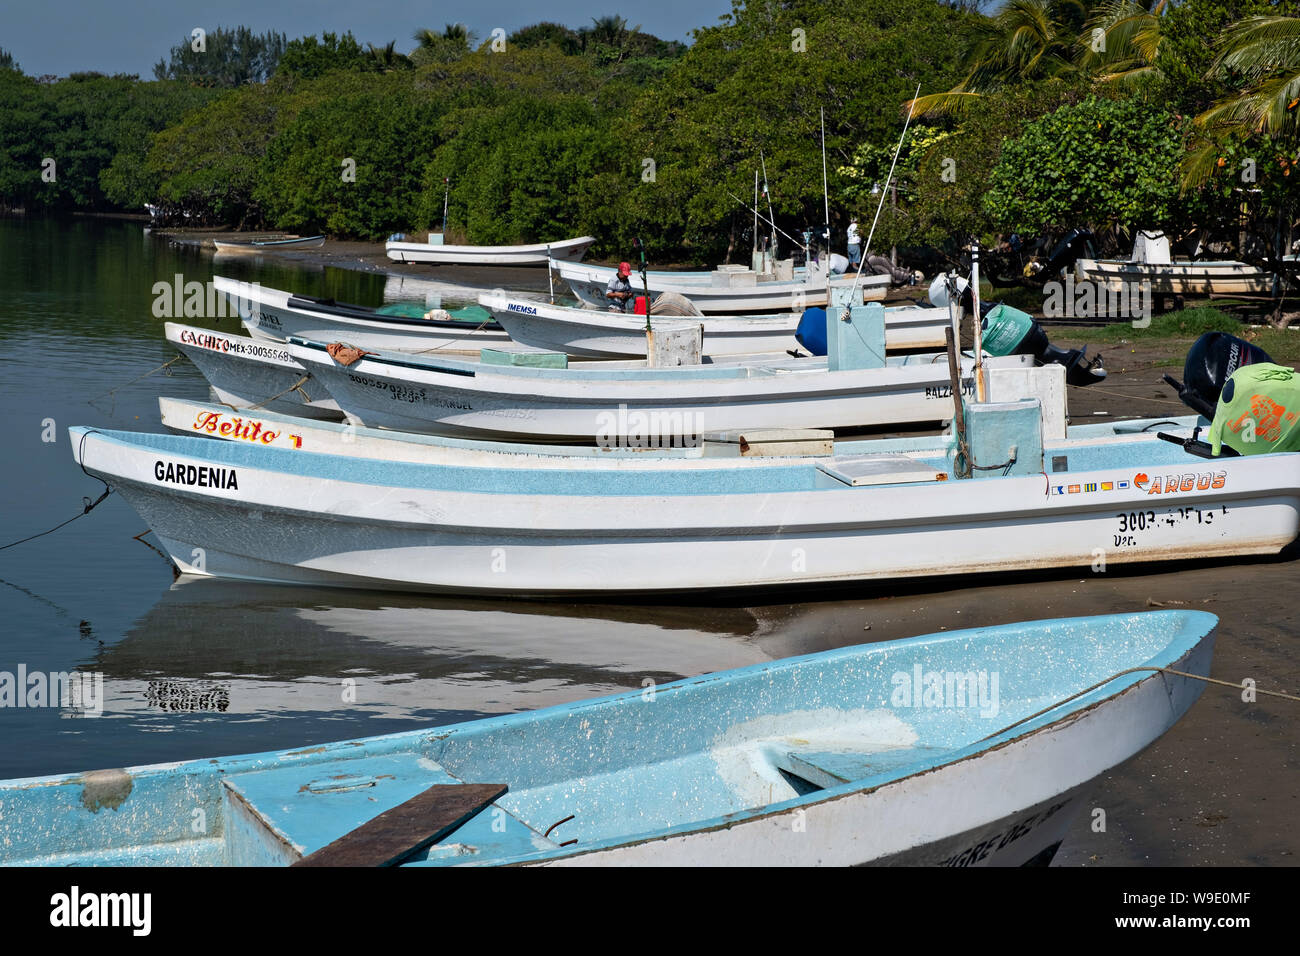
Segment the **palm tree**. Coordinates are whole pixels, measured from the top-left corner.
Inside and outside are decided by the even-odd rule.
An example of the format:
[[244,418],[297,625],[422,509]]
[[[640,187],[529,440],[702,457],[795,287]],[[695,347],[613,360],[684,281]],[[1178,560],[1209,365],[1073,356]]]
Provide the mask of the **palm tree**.
[[1009,0],[986,25],[984,33],[967,60],[968,75],[952,90],[920,97],[903,105],[904,113],[913,108],[919,113],[933,116],[962,112],[976,104],[980,96],[1005,87],[1073,74],[1080,71],[1077,39],[1089,13],[1088,0]]
[[1156,64],[1161,38],[1162,17],[1170,0],[1158,0],[1150,7],[1137,0],[1111,0],[1099,8],[1088,21],[1079,39],[1079,65],[1088,72],[1095,74],[1099,82],[1130,86],[1159,75]]
[[1228,27],[1220,37],[1218,54],[1211,68],[1211,73],[1228,72],[1241,78],[1243,89],[1236,95],[1223,99],[1197,117],[1196,124],[1210,135],[1184,160],[1183,179],[1188,187],[1203,184],[1220,165],[1218,142],[1224,137],[1262,135],[1294,147],[1300,138],[1300,17],[1276,16],[1248,17]]
[[372,44],[367,44],[367,52],[374,62],[378,71],[386,73],[401,69],[409,69],[412,65],[410,58],[395,51],[395,39],[382,47],[377,47]]

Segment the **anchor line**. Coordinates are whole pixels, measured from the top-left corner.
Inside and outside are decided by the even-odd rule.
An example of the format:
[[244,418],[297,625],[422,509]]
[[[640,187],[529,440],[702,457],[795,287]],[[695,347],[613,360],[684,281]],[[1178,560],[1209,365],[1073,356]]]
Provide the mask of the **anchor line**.
[[84,444],[87,437],[96,431],[92,429],[83,433],[80,440],[79,463],[83,473],[104,485],[104,492],[92,502],[88,496],[83,496],[83,511],[47,530],[10,543],[0,546],[0,551],[5,550],[52,533],[62,528],[73,521],[87,514],[108,497],[113,491],[112,487],[102,479],[86,471],[84,464]]
[[[980,742],[994,738],[1018,726],[1041,716],[1097,689],[1118,678],[1132,673],[1143,672],[1163,673],[1204,682],[1237,690],[1244,689],[1242,684],[1177,670],[1171,668],[1145,665],[1126,669],[1116,673],[1090,686],[1056,702],[997,731],[982,738]],[[1256,693],[1300,703],[1300,696],[1279,692],[1255,688]]]
[[175,357],[161,365],[127,382],[115,387],[100,395],[87,400],[87,404],[91,404],[105,397],[112,395],[117,391],[122,389],[167,368],[184,357],[184,356],[178,353]]
[[226,402],[220,403],[237,412],[258,409],[292,391],[298,391],[305,401],[310,402],[310,398],[301,387],[312,377],[308,374],[301,377],[297,382],[281,391],[255,404],[240,408]]

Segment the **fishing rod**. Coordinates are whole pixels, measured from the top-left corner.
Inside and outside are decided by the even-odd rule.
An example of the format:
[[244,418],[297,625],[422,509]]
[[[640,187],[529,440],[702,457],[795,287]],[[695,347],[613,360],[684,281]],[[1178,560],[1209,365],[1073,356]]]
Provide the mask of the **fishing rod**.
[[[881,191],[877,210],[871,226],[867,240],[862,252],[862,259],[849,296],[849,301],[854,301],[858,291],[863,271],[862,266],[866,264],[872,240],[896,166],[914,111],[914,105],[920,90],[919,83],[912,100],[909,104],[909,110],[899,142],[897,146],[885,184]],[[843,318],[847,321],[849,308],[846,304]]]
[[647,260],[644,245],[639,238],[633,238],[634,249],[639,251],[640,257],[639,271],[643,281],[644,299],[646,310],[646,332],[651,333],[651,302],[648,287]]
[[[774,221],[774,215],[766,171],[765,164],[765,158],[762,150],[760,148],[760,161],[762,168],[763,190],[763,196],[767,201],[769,208],[769,218]],[[771,253],[774,262],[778,257],[778,253],[775,234],[773,235]]]
[[442,232],[445,240],[447,221],[449,197],[449,177],[444,177],[445,190],[444,193],[444,212],[442,220]]
[[765,217],[755,208],[750,206],[741,199],[728,190],[727,193],[733,200],[739,203],[748,210],[754,213],[755,217],[764,223],[771,226],[777,232],[788,239],[796,246],[801,246],[802,243],[786,232],[769,219]]

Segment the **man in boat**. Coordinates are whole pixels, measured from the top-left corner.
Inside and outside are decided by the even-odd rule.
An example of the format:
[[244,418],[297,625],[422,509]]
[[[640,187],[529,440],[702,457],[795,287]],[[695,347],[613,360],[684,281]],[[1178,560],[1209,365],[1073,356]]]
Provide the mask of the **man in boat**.
[[847,230],[847,257],[850,261],[851,266],[856,270],[861,262],[861,250],[860,239],[857,221],[855,217],[850,223]]
[[625,261],[619,264],[617,274],[610,279],[607,287],[606,298],[609,303],[609,312],[627,312],[634,295],[630,280],[630,264]]

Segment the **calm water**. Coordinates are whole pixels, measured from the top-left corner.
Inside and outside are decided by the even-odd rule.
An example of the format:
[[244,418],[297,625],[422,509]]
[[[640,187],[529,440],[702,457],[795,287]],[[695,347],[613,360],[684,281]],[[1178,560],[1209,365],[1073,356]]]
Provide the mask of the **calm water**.
[[[289,747],[543,706],[768,658],[751,640],[755,619],[746,612],[451,601],[384,594],[255,586],[209,580],[175,582],[170,563],[153,549],[140,516],[115,495],[56,533],[0,552],[0,672],[102,672],[105,698],[102,717],[88,718],[57,708],[0,708],[0,778]],[[156,401],[160,395],[207,399],[208,386],[188,361],[135,381],[175,356],[153,311],[155,281],[208,281],[214,270],[212,255],[152,237],[135,223],[0,220],[0,442],[0,544],[41,532],[80,512],[83,496],[98,497],[103,486],[74,466],[65,429],[72,424],[161,432]],[[386,300],[384,277],[347,270],[238,260],[218,263],[220,273],[309,294],[376,306]],[[234,321],[181,320],[236,331]],[[355,701],[344,702],[345,680],[353,681]]]

